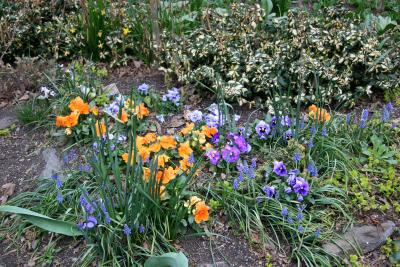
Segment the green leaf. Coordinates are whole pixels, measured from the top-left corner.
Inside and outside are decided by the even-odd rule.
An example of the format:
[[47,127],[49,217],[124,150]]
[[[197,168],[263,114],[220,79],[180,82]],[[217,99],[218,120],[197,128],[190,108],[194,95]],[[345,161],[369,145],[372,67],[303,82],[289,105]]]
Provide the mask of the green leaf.
[[265,11],[266,12],[266,16],[267,16],[271,13],[273,6],[273,4],[271,0],[263,0],[261,1],[262,7]]
[[14,206],[9,206],[5,205],[0,207],[0,212],[7,212],[16,214],[20,215],[29,222],[34,225],[48,231],[65,235],[70,236],[79,236],[84,234],[81,231],[77,229],[75,224],[59,220],[53,219],[44,215],[37,213],[27,209]]
[[162,255],[158,256],[153,256],[146,260],[144,267],[188,267],[188,260],[185,255],[181,252],[177,253],[169,252],[171,253],[166,253]]

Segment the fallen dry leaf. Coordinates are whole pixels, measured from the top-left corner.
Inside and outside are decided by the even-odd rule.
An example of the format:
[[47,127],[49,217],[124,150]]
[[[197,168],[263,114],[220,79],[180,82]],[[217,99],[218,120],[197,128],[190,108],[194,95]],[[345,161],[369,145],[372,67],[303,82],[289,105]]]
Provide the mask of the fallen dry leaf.
[[36,265],[35,261],[36,260],[32,258],[32,259],[29,260],[27,264],[29,267],[34,267]]
[[14,193],[16,185],[13,183],[7,183],[2,186],[3,195],[10,196]]
[[183,116],[174,116],[167,125],[171,128],[177,128],[183,126],[185,124]]
[[138,68],[140,68],[142,64],[142,63],[143,62],[139,61],[134,60],[133,62],[135,67]]
[[21,98],[18,99],[21,101],[26,101],[30,99],[28,98],[30,98],[28,94],[24,94]]
[[14,192],[16,187],[14,183],[7,183],[3,185],[1,189],[2,193],[2,197],[1,195],[0,200],[1,204],[3,204],[7,201],[8,197],[10,197]]
[[260,238],[258,234],[259,233],[252,232],[251,236],[252,234],[252,241],[257,244],[260,244],[261,242]]
[[0,202],[1,204],[5,204],[8,198],[7,196],[3,196],[1,197],[0,198]]

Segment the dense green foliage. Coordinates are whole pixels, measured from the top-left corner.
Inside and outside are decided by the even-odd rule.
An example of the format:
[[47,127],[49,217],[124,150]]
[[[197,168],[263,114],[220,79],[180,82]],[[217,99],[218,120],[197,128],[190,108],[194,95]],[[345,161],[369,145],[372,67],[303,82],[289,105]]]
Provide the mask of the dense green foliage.
[[168,73],[177,73],[179,80],[196,84],[200,89],[202,83],[212,88],[220,88],[224,91],[226,98],[242,103],[246,99],[260,98],[259,102],[269,107],[272,100],[264,102],[265,98],[274,95],[294,95],[301,91],[301,101],[313,102],[317,94],[322,95],[327,104],[336,101],[353,103],[357,97],[371,94],[373,90],[381,90],[389,94],[399,89],[399,55],[400,47],[395,37],[399,29],[388,30],[380,36],[374,27],[365,27],[360,20],[353,17],[347,10],[327,9],[317,17],[305,12],[290,11],[287,17],[266,19],[262,25],[263,12],[260,8],[238,4],[227,13],[211,11],[204,19],[207,23],[187,36],[173,39],[167,35],[165,39],[165,52],[164,65]]

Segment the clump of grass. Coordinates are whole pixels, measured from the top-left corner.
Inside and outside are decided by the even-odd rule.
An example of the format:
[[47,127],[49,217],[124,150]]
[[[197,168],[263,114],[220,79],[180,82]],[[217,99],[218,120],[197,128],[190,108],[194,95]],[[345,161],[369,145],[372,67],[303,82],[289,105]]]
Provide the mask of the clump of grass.
[[45,100],[34,99],[19,105],[16,110],[17,112],[17,117],[21,123],[26,124],[30,124],[43,125],[49,122],[48,116],[50,115],[50,108],[49,103]]

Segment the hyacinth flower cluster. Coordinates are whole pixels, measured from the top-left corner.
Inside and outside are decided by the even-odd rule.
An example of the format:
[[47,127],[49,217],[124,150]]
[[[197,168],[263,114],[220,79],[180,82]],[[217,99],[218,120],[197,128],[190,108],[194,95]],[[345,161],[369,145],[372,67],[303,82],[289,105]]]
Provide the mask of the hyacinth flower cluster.
[[98,204],[95,200],[90,199],[90,198],[86,192],[85,194],[80,196],[80,203],[85,213],[85,215],[84,220],[80,221],[77,225],[78,229],[83,230],[90,230],[94,228],[99,224],[99,220],[101,219],[105,222],[103,223],[109,224],[111,223],[111,219],[104,203],[105,202],[100,200]]
[[[284,163],[280,161],[275,161],[273,168],[273,173],[282,179],[286,179],[286,184],[283,189],[283,191],[288,197],[296,195],[297,201],[302,202],[304,198],[309,194],[310,188],[308,183],[305,178],[299,176],[300,171],[296,169],[288,171]],[[279,198],[278,190],[276,186],[271,186],[267,185],[263,187],[263,191],[267,199],[272,198]]]
[[[303,205],[297,204],[296,207],[297,213],[294,214],[290,213],[287,207],[283,207],[281,211],[281,215],[283,220],[285,220],[290,224],[297,224],[297,230],[299,233],[303,233],[305,229],[304,228],[303,224],[302,224],[304,216],[304,211],[306,207],[306,205],[302,204]],[[315,237],[319,238],[321,233],[319,228],[317,229],[315,233]]]
[[390,119],[392,111],[393,111],[393,105],[392,103],[389,103],[385,104],[382,110],[381,122],[386,122]]
[[143,224],[139,224],[137,223],[130,227],[126,224],[125,223],[122,230],[125,236],[131,236],[132,232],[132,229],[134,229],[140,234],[144,234],[145,232],[145,226]]
[[51,179],[55,181],[56,185],[57,191],[56,201],[60,204],[64,201],[64,198],[61,192],[61,188],[63,187],[63,183],[59,175],[55,174],[51,176]]
[[233,184],[233,188],[234,190],[238,190],[241,183],[242,183],[247,179],[252,180],[256,178],[257,160],[256,158],[252,158],[250,165],[249,165],[247,161],[243,161],[243,163],[239,163],[236,168],[239,173],[237,178],[234,179]]
[[369,110],[367,109],[363,109],[362,112],[360,120],[360,126],[359,124],[360,129],[364,129],[366,126],[366,124],[368,120],[369,114]]

